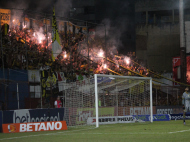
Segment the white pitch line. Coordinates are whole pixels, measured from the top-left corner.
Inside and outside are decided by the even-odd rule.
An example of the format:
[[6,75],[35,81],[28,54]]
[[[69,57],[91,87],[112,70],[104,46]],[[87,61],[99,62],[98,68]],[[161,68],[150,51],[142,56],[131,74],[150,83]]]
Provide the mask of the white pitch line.
[[[135,133],[77,133],[79,135],[111,135],[109,134],[116,135],[124,135],[128,134],[132,135],[145,134],[166,134],[168,133],[151,132],[137,132]],[[70,133],[70,134],[69,133],[65,131],[66,132],[60,132],[52,133],[44,134],[32,135],[24,136],[16,137],[6,138],[0,139],[0,141],[4,140],[17,139],[31,137],[43,136],[46,135],[76,135],[76,133],[73,133],[74,134]],[[74,132],[78,131],[81,131],[82,129],[80,130],[74,130],[69,132],[71,132],[76,131]]]
[[[79,131],[84,130],[95,129],[97,128],[91,128],[87,129],[83,129],[75,130],[67,131],[59,132],[44,134],[32,135],[24,136],[16,137],[6,138],[0,139],[1,142],[3,140],[16,139],[28,137],[43,136],[46,135],[55,135],[59,133],[62,134],[66,133]],[[65,134],[68,135],[70,134]]]
[[[137,132],[135,133],[76,133],[78,134],[74,133],[73,134],[63,133],[62,135],[136,135],[143,134],[143,135],[158,134],[158,135],[169,134],[165,132]],[[55,133],[58,135],[60,135],[60,134]]]
[[180,133],[190,131],[190,129],[186,130],[184,130],[172,132],[168,132],[169,134]]
[[[171,134],[178,133],[186,132],[190,131],[190,129],[186,130],[184,130],[172,132],[167,132],[169,133],[165,132],[144,132],[128,133],[87,133],[89,132],[85,133],[77,133],[79,135],[111,135],[109,134],[116,135],[124,135],[128,134],[132,135],[145,134],[169,134],[167,133]],[[0,141],[5,140],[17,139],[30,137],[34,137],[48,135],[76,135],[76,133],[72,133],[73,132],[81,131],[86,130],[90,130],[88,129],[80,129],[78,130],[66,131],[51,133],[44,134],[32,135],[24,136],[16,137],[6,138],[0,139]],[[92,129],[97,129],[95,128],[89,128]]]

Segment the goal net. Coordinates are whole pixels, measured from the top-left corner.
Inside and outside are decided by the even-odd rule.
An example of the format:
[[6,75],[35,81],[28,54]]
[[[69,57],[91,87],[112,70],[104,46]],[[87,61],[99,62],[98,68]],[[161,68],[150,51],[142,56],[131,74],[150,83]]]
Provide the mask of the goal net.
[[84,80],[73,83],[65,84],[64,100],[65,100],[64,107],[65,105],[65,118],[68,126],[85,125],[96,125],[97,128],[101,124],[128,123],[141,122],[153,122],[152,97],[152,79],[148,77],[123,76],[96,74],[95,74],[94,76]]

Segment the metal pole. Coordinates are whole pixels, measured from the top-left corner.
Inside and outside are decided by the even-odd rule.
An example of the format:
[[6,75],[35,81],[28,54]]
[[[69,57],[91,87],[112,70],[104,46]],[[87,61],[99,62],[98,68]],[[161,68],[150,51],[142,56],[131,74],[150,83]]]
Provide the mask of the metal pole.
[[65,98],[65,102],[64,106],[65,104],[64,115],[64,120],[66,120],[66,115],[67,117],[66,110],[66,87],[64,85]]
[[10,19],[10,23],[9,28],[12,28],[13,26],[13,22],[12,17],[13,13],[12,15],[12,8],[11,10]]
[[168,86],[167,88],[167,106],[168,104]]
[[152,77],[150,80],[150,116],[151,120],[150,118],[151,122],[153,122],[153,114],[152,101]]
[[41,77],[40,75],[40,91],[41,103],[41,110],[43,108],[42,103],[42,94],[43,96],[42,90]]
[[156,107],[157,105],[157,87],[156,89]]
[[[42,88],[40,92],[41,96],[40,94],[41,98],[41,110],[43,108],[42,103]],[[41,80],[40,82],[40,88],[41,86]]]
[[90,73],[90,65],[89,52],[89,48],[88,37],[89,35],[87,22],[86,21],[87,34],[87,41],[88,53],[88,65],[89,69],[88,67],[88,73]]
[[174,25],[175,17],[174,8],[172,11],[172,22]]
[[[4,59],[3,52],[3,48],[2,41],[3,43],[2,36],[1,23],[1,12],[0,14],[0,31],[1,41],[1,45],[2,59],[2,65],[3,71],[3,75],[4,85],[5,83],[5,77],[4,64]],[[6,85],[4,90],[5,92],[4,93],[5,97],[5,101],[7,104],[6,91]],[[6,104],[6,106],[7,106],[7,105]]]
[[[26,33],[25,35],[25,45],[24,45],[26,49],[26,58],[27,70],[28,72],[28,58],[27,53],[28,53],[26,45]],[[24,21],[24,27],[25,25],[25,13],[23,8]]]
[[99,127],[98,114],[98,91],[97,84],[98,86],[97,79],[97,74],[94,75],[95,83],[95,102],[96,116],[96,127]]
[[[68,47],[70,47],[70,58],[71,68],[71,72],[72,76],[71,74],[72,78],[71,80],[73,81],[73,71],[72,73],[73,68],[72,59],[72,48],[71,50],[72,46],[70,46],[70,24],[69,26],[70,23],[68,18],[68,27],[66,28],[69,28],[69,34],[68,43]],[[69,15],[70,17],[70,14]]]
[[46,38],[47,42],[46,40],[47,44],[46,43],[47,47],[48,49],[48,36],[47,27],[46,14],[45,15],[45,20],[46,32]]
[[104,106],[106,106],[105,99],[105,95],[103,95]]
[[0,14],[0,32],[1,36],[0,34],[1,38],[1,46],[2,56],[2,60],[3,74],[3,78],[5,79],[4,69],[4,65],[3,52],[2,40],[2,36],[1,23],[1,12]]
[[180,47],[185,47],[185,41],[184,26],[184,5],[183,0],[179,0],[179,15],[180,29]]
[[105,26],[105,45],[106,57],[106,67],[107,65],[107,49],[106,46],[107,48],[106,43],[106,24]]
[[156,14],[154,14],[154,24],[156,24]]
[[82,107],[84,107],[83,100],[83,88],[82,91]]
[[66,107],[66,89],[64,85],[65,95],[65,109]]
[[19,93],[18,86],[18,82],[17,85],[17,96],[18,108],[19,110]]
[[178,95],[178,88],[177,91],[177,103],[179,106]]
[[186,53],[185,38],[185,30],[184,26],[185,28],[184,23],[184,4],[183,0],[179,0],[179,14],[180,30],[180,52],[181,66],[180,64],[181,72],[181,82],[186,83]]
[[[35,87],[37,86],[34,85],[34,98],[37,98],[35,97],[36,95],[36,91]],[[35,75],[34,77],[34,83],[35,85]]]
[[[131,97],[131,88],[129,88],[130,94],[130,101],[132,102]],[[132,103],[131,104],[132,107]]]
[[146,11],[146,25],[148,25],[148,11]]
[[117,109],[116,116],[118,116],[118,90],[116,85],[116,105]]

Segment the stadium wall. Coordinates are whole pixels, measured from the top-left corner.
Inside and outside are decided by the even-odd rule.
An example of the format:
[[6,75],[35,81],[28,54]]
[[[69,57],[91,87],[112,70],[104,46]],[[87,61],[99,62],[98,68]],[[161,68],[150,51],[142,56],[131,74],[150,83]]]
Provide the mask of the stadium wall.
[[18,82],[19,98],[19,103],[20,109],[24,109],[25,107],[24,99],[28,97],[29,97],[29,93],[28,80],[28,74],[26,70],[19,70],[5,69],[4,72],[4,77],[3,75],[3,71],[1,68],[0,73],[0,79],[3,80],[5,79],[5,81],[1,81],[0,87],[1,93],[0,97],[0,101],[6,103],[6,106],[8,110],[14,109],[18,109],[17,94],[17,84]]
[[158,26],[160,25],[137,26],[136,29],[136,55],[139,59],[144,60],[147,65],[148,68],[154,71],[162,72],[160,71],[172,72],[172,57],[177,56],[179,55],[180,51],[179,28],[179,24],[166,24]]

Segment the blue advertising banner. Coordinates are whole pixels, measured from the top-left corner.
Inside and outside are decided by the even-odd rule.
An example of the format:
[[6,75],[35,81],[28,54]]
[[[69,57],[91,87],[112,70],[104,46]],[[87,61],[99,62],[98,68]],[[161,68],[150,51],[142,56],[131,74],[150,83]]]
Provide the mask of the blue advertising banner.
[[64,120],[64,108],[55,108],[51,109],[27,109],[17,110],[3,111],[3,124],[10,123],[19,123],[36,122],[54,121],[60,121]]
[[[171,114],[169,115],[171,119],[172,120],[182,120],[183,118],[183,114]],[[190,119],[190,114],[186,114],[186,118],[185,116],[186,119]]]
[[[165,114],[161,115],[153,115],[153,121],[170,121],[170,118],[168,114]],[[150,115],[133,115],[134,119],[145,121],[150,121]]]
[[0,111],[0,132],[2,132],[2,111]]

